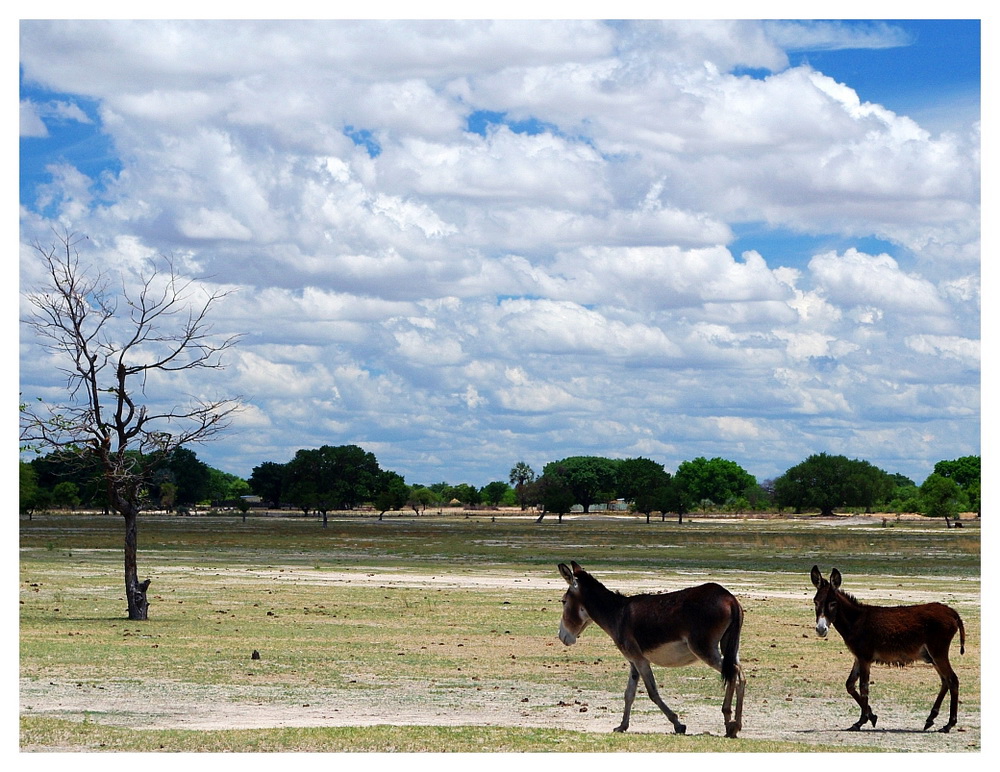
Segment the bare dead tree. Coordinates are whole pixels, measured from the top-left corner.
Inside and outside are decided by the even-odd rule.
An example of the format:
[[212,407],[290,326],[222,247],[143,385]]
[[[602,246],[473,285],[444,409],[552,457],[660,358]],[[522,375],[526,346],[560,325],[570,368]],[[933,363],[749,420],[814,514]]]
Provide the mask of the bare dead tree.
[[148,612],[147,590],[151,580],[139,581],[137,566],[138,523],[143,491],[155,466],[181,445],[210,440],[228,426],[231,416],[242,405],[239,398],[208,401],[190,396],[184,405],[163,408],[144,403],[150,377],[189,370],[221,368],[221,354],[235,344],[240,336],[215,336],[208,321],[209,312],[228,292],[213,292],[195,300],[196,280],[181,277],[168,259],[163,269],[153,265],[133,289],[115,286],[108,272],[81,265],[78,247],[80,240],[70,233],[58,235],[53,245],[33,244],[46,269],[45,286],[25,295],[33,310],[23,323],[33,329],[42,347],[56,354],[65,365],[59,368],[66,376],[67,399],[63,404],[25,403],[21,408],[20,441],[35,449],[68,450],[98,457],[110,508],[125,519],[124,555],[125,585],[129,620],[146,620]]

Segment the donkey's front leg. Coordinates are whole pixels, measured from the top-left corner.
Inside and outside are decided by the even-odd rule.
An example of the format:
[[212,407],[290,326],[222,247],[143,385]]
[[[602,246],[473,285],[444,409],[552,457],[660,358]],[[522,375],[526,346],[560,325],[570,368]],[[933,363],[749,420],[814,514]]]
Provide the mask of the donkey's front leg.
[[624,696],[625,704],[623,717],[620,725],[612,731],[622,733],[628,729],[630,721],[630,714],[636,693],[639,677],[639,673],[635,665],[631,664],[630,674]]
[[686,726],[679,721],[678,717],[666,704],[659,695],[654,676],[650,665],[648,661],[643,660],[637,666],[648,693],[653,702],[658,706],[671,722],[676,733],[683,734],[686,732]]
[[[870,664],[862,662],[857,658],[846,683],[846,689],[861,708],[861,716],[855,724],[849,727],[849,731],[859,731],[864,724],[870,721],[874,729],[877,721],[877,715],[872,712],[869,703]],[[860,694],[855,686],[860,677]]]

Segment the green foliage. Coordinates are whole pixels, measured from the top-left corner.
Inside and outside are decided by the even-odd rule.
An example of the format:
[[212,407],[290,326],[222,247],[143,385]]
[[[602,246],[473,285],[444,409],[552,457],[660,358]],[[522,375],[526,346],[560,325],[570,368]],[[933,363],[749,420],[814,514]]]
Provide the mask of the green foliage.
[[930,475],[920,487],[921,512],[926,515],[934,517],[955,517],[962,509],[963,496],[959,484],[952,478],[943,476],[935,473]]
[[934,474],[947,478],[953,479],[961,488],[965,489],[971,486],[979,486],[981,478],[981,460],[979,456],[967,456],[952,460],[943,460],[936,463],[934,469]]
[[160,482],[166,481],[175,483],[177,487],[175,505],[191,505],[210,500],[212,496],[211,482],[212,478],[210,467],[198,459],[194,451],[180,447],[172,450],[157,477]]
[[52,502],[54,506],[66,509],[78,508],[81,502],[77,485],[69,481],[64,481],[59,483],[53,488],[52,495]]
[[517,496],[517,500],[522,510],[526,508],[527,504],[528,488],[536,479],[535,473],[529,465],[520,460],[510,471],[509,476],[510,485],[514,486]]
[[678,489],[669,473],[665,471],[663,465],[649,459],[639,457],[625,459],[617,463],[616,482],[617,495],[631,503],[635,511],[645,514],[648,520],[653,511],[665,512],[677,510],[679,504]]
[[352,509],[363,502],[372,501],[380,489],[379,484],[382,477],[382,472],[374,455],[355,445],[340,446],[323,446],[318,449],[300,449],[286,467],[282,485],[282,498],[306,511],[314,510],[324,513],[336,509]]
[[286,465],[274,462],[264,462],[254,468],[248,482],[252,492],[263,500],[269,502],[274,506],[280,506],[283,502],[282,496]]
[[468,483],[463,483],[456,485],[447,487],[445,491],[446,502],[457,501],[466,506],[474,506],[480,503],[481,499],[481,494],[478,488]]
[[671,475],[666,472],[662,464],[643,457],[625,459],[617,463],[615,483],[617,495],[627,501],[632,502],[655,488],[668,486],[671,480]]
[[888,474],[866,461],[852,460],[840,455],[834,456],[821,453],[809,457],[805,461],[786,471],[784,475],[775,481],[775,495],[778,506],[793,506],[797,512],[809,508],[817,508],[825,515],[831,515],[836,508],[851,507],[863,507],[869,510],[878,502],[887,500],[893,489],[893,480]]
[[60,449],[43,456],[36,457],[30,463],[35,472],[39,487],[51,493],[58,483],[67,481],[76,484],[81,505],[86,507],[103,506],[107,499],[103,471],[97,455],[88,449],[71,450],[67,449]]
[[209,500],[214,503],[227,504],[235,504],[241,497],[252,493],[249,483],[235,475],[208,466],[209,476]]
[[883,507],[885,511],[897,514],[921,512],[920,493],[919,488],[907,479],[908,484],[897,486],[892,493],[889,502]]
[[37,510],[43,509],[51,504],[51,494],[39,486],[35,469],[30,463],[19,462],[19,512],[23,514],[30,514]]
[[484,486],[481,492],[482,501],[491,506],[499,506],[511,491],[510,485],[503,481],[494,481]]
[[160,487],[160,506],[167,511],[172,510],[176,503],[177,497],[177,487],[175,483],[165,482]]
[[619,462],[596,456],[576,456],[549,463],[543,469],[543,477],[557,478],[571,492],[575,503],[583,507],[584,512],[589,512],[590,507],[595,503],[605,502],[615,498],[616,475]]
[[553,513],[558,515],[561,522],[562,515],[568,512],[576,502],[576,498],[568,483],[557,466],[550,469],[547,465],[545,473],[535,482],[536,487],[535,494],[545,513]]
[[705,501],[715,505],[721,505],[728,501],[745,495],[748,490],[758,487],[756,479],[735,462],[716,457],[712,459],[699,457],[691,461],[681,462],[674,476],[674,482],[678,489],[681,504],[687,512],[696,507],[703,506]]
[[419,485],[410,487],[408,499],[406,504],[413,509],[416,514],[421,514],[428,506],[432,506],[441,503],[441,498],[438,493],[430,488]]
[[971,510],[979,513],[981,509],[981,460],[979,456],[966,456],[950,461],[939,461],[934,468],[934,473],[943,477],[953,479],[963,491],[967,500],[966,506]]
[[404,478],[396,472],[388,471],[383,471],[380,476],[378,482],[379,491],[375,496],[373,504],[376,510],[380,511],[380,517],[386,512],[392,510],[401,510],[406,504],[410,495],[410,489],[405,483]]

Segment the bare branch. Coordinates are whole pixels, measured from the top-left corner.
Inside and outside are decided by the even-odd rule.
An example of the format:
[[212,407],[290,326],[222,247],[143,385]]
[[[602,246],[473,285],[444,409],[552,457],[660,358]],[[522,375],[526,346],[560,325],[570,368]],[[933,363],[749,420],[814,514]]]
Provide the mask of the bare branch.
[[45,286],[26,295],[33,313],[23,322],[36,333],[40,345],[65,363],[59,367],[66,376],[67,403],[49,406],[38,402],[21,406],[21,441],[47,448],[89,447],[99,452],[110,480],[132,479],[137,470],[130,450],[143,454],[168,451],[185,444],[210,440],[228,426],[232,414],[242,406],[239,398],[210,401],[193,399],[186,405],[163,409],[140,403],[151,374],[222,368],[221,355],[237,343],[240,335],[216,336],[208,320],[211,311],[229,292],[208,292],[197,302],[193,297],[198,288],[195,280],[180,277],[171,261],[141,277],[138,289],[130,293],[123,276],[118,293],[113,294],[107,272],[82,266],[78,249],[82,240],[69,233],[57,236],[52,246],[33,245],[47,271]]

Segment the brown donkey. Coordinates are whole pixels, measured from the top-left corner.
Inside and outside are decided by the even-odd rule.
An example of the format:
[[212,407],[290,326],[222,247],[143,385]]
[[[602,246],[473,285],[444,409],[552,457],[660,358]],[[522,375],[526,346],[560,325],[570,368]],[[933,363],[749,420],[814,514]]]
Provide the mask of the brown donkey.
[[[608,589],[574,562],[570,566],[559,564],[558,569],[570,587],[562,598],[563,608],[559,637],[566,646],[571,645],[592,620],[607,633],[632,667],[625,692],[625,706],[621,724],[613,731],[622,732],[627,730],[640,675],[651,699],[669,719],[677,733],[683,734],[686,728],[659,695],[650,664],[673,668],[702,661],[720,672],[725,683],[725,693],[722,709],[727,737],[735,738],[740,730],[745,681],[738,659],[743,610],[734,596],[718,584],[710,583],[668,593],[626,596]],[[734,692],[736,696],[735,720],[731,708]]]
[[[901,666],[920,660],[933,665],[941,680],[941,687],[923,730],[929,729],[936,719],[945,694],[950,691],[951,696],[949,721],[938,731],[947,733],[957,722],[959,680],[949,661],[949,648],[955,633],[960,632],[960,651],[964,654],[965,633],[963,623],[958,613],[948,606],[940,603],[886,607],[865,604],[840,589],[843,575],[834,567],[829,580],[823,579],[817,565],[811,570],[811,581],[818,590],[814,598],[817,634],[824,638],[831,624],[841,634],[855,661],[845,687],[861,708],[861,717],[848,729],[857,731],[869,720],[874,728],[878,719],[869,706],[869,679],[871,663]],[[855,687],[860,678],[860,694]]]

